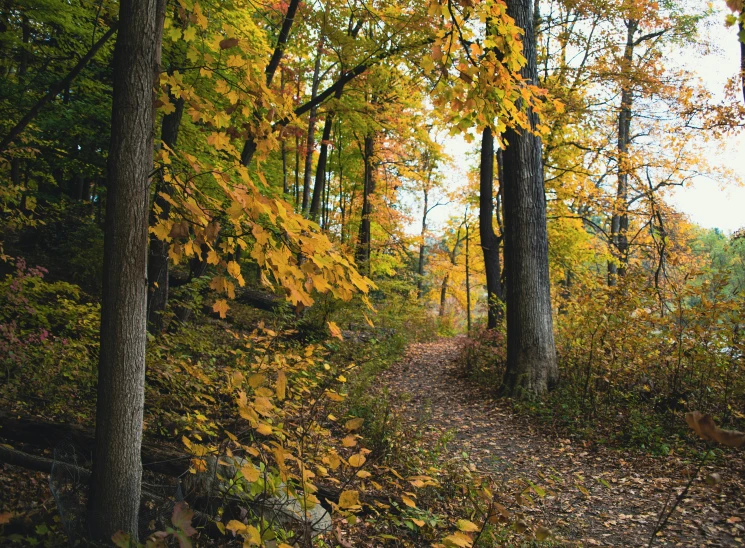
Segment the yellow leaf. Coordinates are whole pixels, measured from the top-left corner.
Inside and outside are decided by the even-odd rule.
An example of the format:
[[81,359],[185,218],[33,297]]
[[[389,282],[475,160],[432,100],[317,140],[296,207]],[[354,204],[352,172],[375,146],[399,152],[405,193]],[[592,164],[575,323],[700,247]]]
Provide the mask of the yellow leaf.
[[279,371],[278,374],[275,388],[277,397],[280,401],[284,400],[286,396],[286,392],[287,380],[286,375],[284,371]]
[[468,520],[462,519],[457,521],[457,526],[459,530],[466,532],[475,532],[480,530],[479,526]]
[[333,322],[328,321],[330,322],[327,322],[329,329],[333,337],[335,337],[341,340],[343,340],[342,332],[341,331],[339,327]]
[[256,429],[258,433],[262,434],[263,435],[270,435],[273,431],[272,427],[269,425],[265,423],[259,423],[259,424]]
[[472,546],[472,541],[471,537],[461,532],[455,532],[455,533],[444,538],[443,540],[446,546],[455,546],[461,548],[467,548]]
[[348,461],[350,465],[356,468],[360,467],[366,462],[366,458],[364,455],[360,454],[356,454],[349,457]]
[[244,532],[246,529],[246,525],[241,522],[237,520],[230,520],[225,527],[226,529],[231,531],[236,534]]
[[360,428],[364,422],[364,418],[353,418],[355,419],[351,419],[346,422],[345,427],[348,431],[352,431],[356,430]]
[[221,319],[226,317],[226,312],[230,309],[225,299],[222,299],[215,302],[213,306],[213,311],[219,313]]
[[332,391],[328,390],[324,393],[329,399],[335,402],[340,402],[344,401],[344,396]]
[[234,261],[230,261],[227,266],[227,270],[230,275],[234,278],[238,279],[241,275],[241,271],[240,267],[238,263]]
[[419,527],[424,527],[425,523],[423,520],[412,518],[411,521],[417,525]]
[[189,42],[193,40],[196,36],[196,28],[192,26],[191,26],[184,30],[183,37],[184,41]]
[[244,465],[241,469],[241,474],[247,481],[252,483],[257,481],[260,477],[260,472],[257,468],[252,465]]
[[262,385],[265,381],[266,377],[262,374],[256,373],[249,376],[248,382],[251,387],[255,389]]
[[355,436],[351,435],[345,437],[342,441],[343,446],[346,447],[354,447],[357,443]]
[[341,493],[339,500],[339,508],[352,508],[359,505],[359,495],[358,491],[352,490],[346,490]]
[[363,470],[361,470],[356,473],[356,476],[362,479],[364,479],[370,477],[372,474],[370,472]]
[[416,503],[411,499],[405,496],[402,496],[402,501],[405,505],[410,507],[412,508],[416,508]]

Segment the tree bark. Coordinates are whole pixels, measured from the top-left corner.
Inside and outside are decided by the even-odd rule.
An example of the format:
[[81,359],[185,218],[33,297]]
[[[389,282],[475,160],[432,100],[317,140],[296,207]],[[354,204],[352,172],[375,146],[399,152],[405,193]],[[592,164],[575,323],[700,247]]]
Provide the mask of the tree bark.
[[374,140],[372,135],[367,135],[364,139],[363,151],[364,163],[363,188],[363,202],[356,254],[357,263],[369,276],[370,272],[371,240],[371,221],[370,217],[372,209],[370,198],[374,191],[373,163],[374,147]]
[[[503,155],[504,172],[503,193],[503,208],[505,227],[505,264],[509,277],[506,294],[507,310],[507,364],[503,387],[504,393],[514,396],[527,396],[544,393],[556,382],[558,375],[552,321],[548,253],[546,205],[540,137],[526,130],[508,129],[505,134],[507,145]],[[529,0],[509,0],[507,12],[524,31],[523,54],[527,61],[521,72],[530,83],[537,83],[536,46],[533,25],[533,3]],[[530,125],[535,128],[538,122],[536,113],[528,111]]]
[[480,163],[479,216],[479,226],[481,245],[483,251],[487,286],[488,307],[487,328],[492,329],[497,327],[501,314],[501,308],[500,304],[504,299],[501,281],[501,268],[500,249],[503,238],[497,236],[493,228],[494,206],[493,190],[494,168],[494,141],[491,128],[487,127],[482,131],[482,142]]
[[[310,208],[310,218],[315,221],[318,217],[321,204],[321,199],[325,189],[326,177],[326,169],[328,154],[328,143],[330,139],[334,113],[330,110],[326,116],[323,131],[319,158],[316,169],[315,180]],[[337,100],[341,95],[341,87],[337,95]]]
[[108,541],[119,529],[137,538],[142,468],[140,457],[142,441],[145,365],[147,274],[147,240],[149,193],[149,175],[153,166],[154,85],[158,70],[165,4],[162,0],[121,0],[119,30],[114,53],[114,73],[111,141],[108,159],[108,190],[105,225],[103,291],[96,418],[95,459],[93,465],[89,503],[89,526],[95,538]]

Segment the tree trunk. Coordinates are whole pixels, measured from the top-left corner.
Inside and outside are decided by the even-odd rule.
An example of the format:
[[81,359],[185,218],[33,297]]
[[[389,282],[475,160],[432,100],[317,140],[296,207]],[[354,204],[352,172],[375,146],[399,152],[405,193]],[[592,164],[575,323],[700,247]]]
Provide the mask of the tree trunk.
[[[317,111],[317,106],[313,106],[310,110],[308,126],[304,172],[302,208],[303,214],[307,214],[309,205],[312,159],[315,146],[315,130]],[[319,41],[314,67],[311,91],[311,101],[315,100],[318,91],[320,76],[320,67],[322,55],[323,39]]]
[[[159,333],[167,328],[163,315],[167,307],[169,292],[169,268],[168,261],[169,243],[151,234],[150,241],[148,263],[148,328],[151,333]],[[176,145],[185,103],[183,99],[170,97],[175,106],[175,111],[164,116],[162,120],[161,133],[161,141],[172,150]],[[161,191],[171,197],[174,191],[162,175],[158,182],[154,201],[154,205],[161,210],[157,215],[154,208],[150,215],[150,226],[155,225],[159,219],[168,219],[171,208],[170,202],[160,195]]]
[[[317,164],[315,180],[310,208],[310,218],[317,221],[321,204],[321,199],[325,190],[326,174],[326,169],[328,153],[328,143],[330,139],[333,120],[334,115],[333,112],[328,112],[325,120],[320,151],[319,159]],[[337,98],[341,96],[341,88],[337,94]]]
[[370,197],[374,191],[373,163],[374,143],[372,134],[364,137],[364,149],[363,153],[364,161],[363,190],[363,202],[356,254],[357,264],[369,275],[370,273],[371,237],[371,221],[370,216],[372,209],[370,201]]
[[449,282],[449,274],[445,274],[441,285],[440,298],[439,310],[438,315],[440,318],[444,317],[446,304],[448,284]]
[[[505,227],[505,264],[509,277],[506,294],[507,310],[507,365],[503,389],[506,394],[516,396],[528,396],[545,392],[555,383],[558,377],[553,331],[548,256],[546,205],[540,137],[525,130],[508,129],[505,134],[507,146],[503,154],[504,173],[503,190],[503,207]],[[509,0],[507,12],[524,31],[523,52],[527,62],[521,73],[532,84],[537,83],[536,46],[533,28],[533,3],[529,0]],[[529,110],[528,115],[532,127],[537,126],[537,115]]]
[[470,250],[469,246],[470,238],[470,229],[467,221],[465,224],[465,273],[466,291],[467,313],[467,330],[470,335],[472,328],[471,303],[470,280]]
[[423,207],[422,222],[420,236],[419,257],[418,261],[417,280],[417,299],[421,300],[423,296],[423,282],[425,258],[425,241],[427,226],[428,202],[429,194],[426,187],[423,192]]
[[494,230],[493,223],[494,210],[493,195],[494,163],[494,141],[491,128],[483,129],[480,166],[479,215],[479,225],[481,245],[483,251],[486,277],[488,304],[487,329],[493,329],[497,327],[501,314],[500,302],[504,300],[501,282],[501,271],[500,250],[502,238],[497,236]]
[[[630,131],[633,95],[629,84],[624,81],[621,91],[621,102],[618,120],[617,165],[617,177],[618,181],[616,197],[614,203],[611,221],[611,249],[613,257],[608,266],[608,286],[616,286],[619,277],[625,276],[628,261],[628,227],[629,223],[628,210],[628,148],[631,140]],[[638,20],[627,20],[627,38],[621,70],[623,74],[628,74],[632,68],[634,48],[634,36],[638,27]]]
[[149,185],[148,178],[153,166],[154,85],[158,71],[165,2],[156,0],[122,0],[119,13],[119,31],[114,53],[114,73],[111,141],[108,159],[108,191],[105,225],[103,290],[96,420],[95,452],[89,501],[89,526],[95,538],[108,541],[119,529],[137,537],[142,473],[141,454],[144,394],[147,286],[146,280]]

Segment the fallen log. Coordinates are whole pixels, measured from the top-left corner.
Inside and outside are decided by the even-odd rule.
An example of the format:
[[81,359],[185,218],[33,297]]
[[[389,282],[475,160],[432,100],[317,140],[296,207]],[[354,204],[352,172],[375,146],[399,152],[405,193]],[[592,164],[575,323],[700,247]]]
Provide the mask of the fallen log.
[[[52,422],[38,417],[30,418],[20,418],[12,416],[6,412],[0,411],[0,439],[22,443],[42,449],[52,449],[62,444],[69,443],[82,452],[92,456],[94,445],[95,434],[94,429],[76,425]],[[141,451],[143,467],[147,470],[173,477],[178,477],[187,472],[192,457],[185,453],[162,447],[149,440],[143,442]]]
[[[94,444],[94,429],[76,425],[52,422],[41,418],[19,418],[11,416],[6,412],[0,410],[0,439],[21,443],[41,449],[52,449],[63,444],[71,444],[82,452],[92,455]],[[179,479],[188,472],[193,456],[170,448],[159,447],[150,439],[142,444],[141,455],[144,470]],[[0,445],[0,461],[47,473],[51,471],[52,460],[31,455]],[[341,491],[324,485],[317,485],[318,490],[316,494],[328,510],[327,501],[338,504]],[[376,502],[390,505],[394,499],[386,496],[363,495],[362,502],[371,506]],[[78,473],[88,472],[84,469],[56,461],[58,466],[71,466]],[[187,483],[194,483],[194,478],[189,474]]]

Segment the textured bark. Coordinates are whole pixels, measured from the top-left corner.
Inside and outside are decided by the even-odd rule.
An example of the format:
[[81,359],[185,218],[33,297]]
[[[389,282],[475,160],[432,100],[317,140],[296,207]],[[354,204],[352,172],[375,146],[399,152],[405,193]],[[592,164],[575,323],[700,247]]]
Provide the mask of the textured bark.
[[479,225],[481,245],[483,251],[487,286],[488,306],[487,328],[492,329],[496,328],[500,319],[501,311],[500,303],[504,300],[503,290],[501,282],[501,268],[500,249],[503,238],[496,235],[493,225],[494,209],[493,190],[494,168],[494,141],[491,129],[487,127],[483,130],[480,162],[479,219]]
[[[150,239],[148,263],[148,305],[147,309],[148,329],[151,333],[160,333],[167,327],[164,316],[168,301],[169,293],[169,266],[168,261],[169,243],[151,234]],[[161,140],[172,150],[176,145],[185,103],[183,99],[171,97],[176,110],[164,116],[161,124]],[[156,215],[155,210],[151,211],[149,222],[151,226],[156,224],[159,219],[168,219],[171,208],[171,203],[159,194],[162,192],[170,196],[174,193],[172,188],[162,176],[158,182],[154,203],[160,210],[160,214]]]
[[[554,384],[558,376],[552,322],[546,217],[546,205],[540,137],[527,131],[508,129],[505,134],[507,145],[504,154],[503,206],[505,227],[505,266],[509,276],[506,295],[507,309],[507,365],[503,389],[506,394],[517,396],[528,396],[545,392]],[[533,3],[529,0],[509,0],[507,12],[525,32],[523,39],[523,53],[527,60],[526,66],[521,71],[524,78],[533,83],[537,82],[536,47],[533,25]],[[533,128],[537,123],[537,115],[532,111],[528,113]]]
[[142,471],[141,456],[144,393],[147,289],[146,281],[149,184],[148,178],[153,166],[154,84],[158,67],[165,2],[154,0],[123,0],[120,5],[119,32],[114,53],[114,73],[111,141],[108,159],[108,190],[105,226],[101,332],[96,419],[95,458],[93,465],[89,503],[89,527],[95,538],[108,541],[118,529],[137,536]]
[[370,217],[372,209],[370,198],[374,191],[373,163],[374,147],[374,140],[372,135],[367,135],[364,140],[364,148],[363,152],[364,162],[363,191],[363,201],[356,253],[356,260],[361,269],[369,275],[370,271],[371,241],[371,222]]

